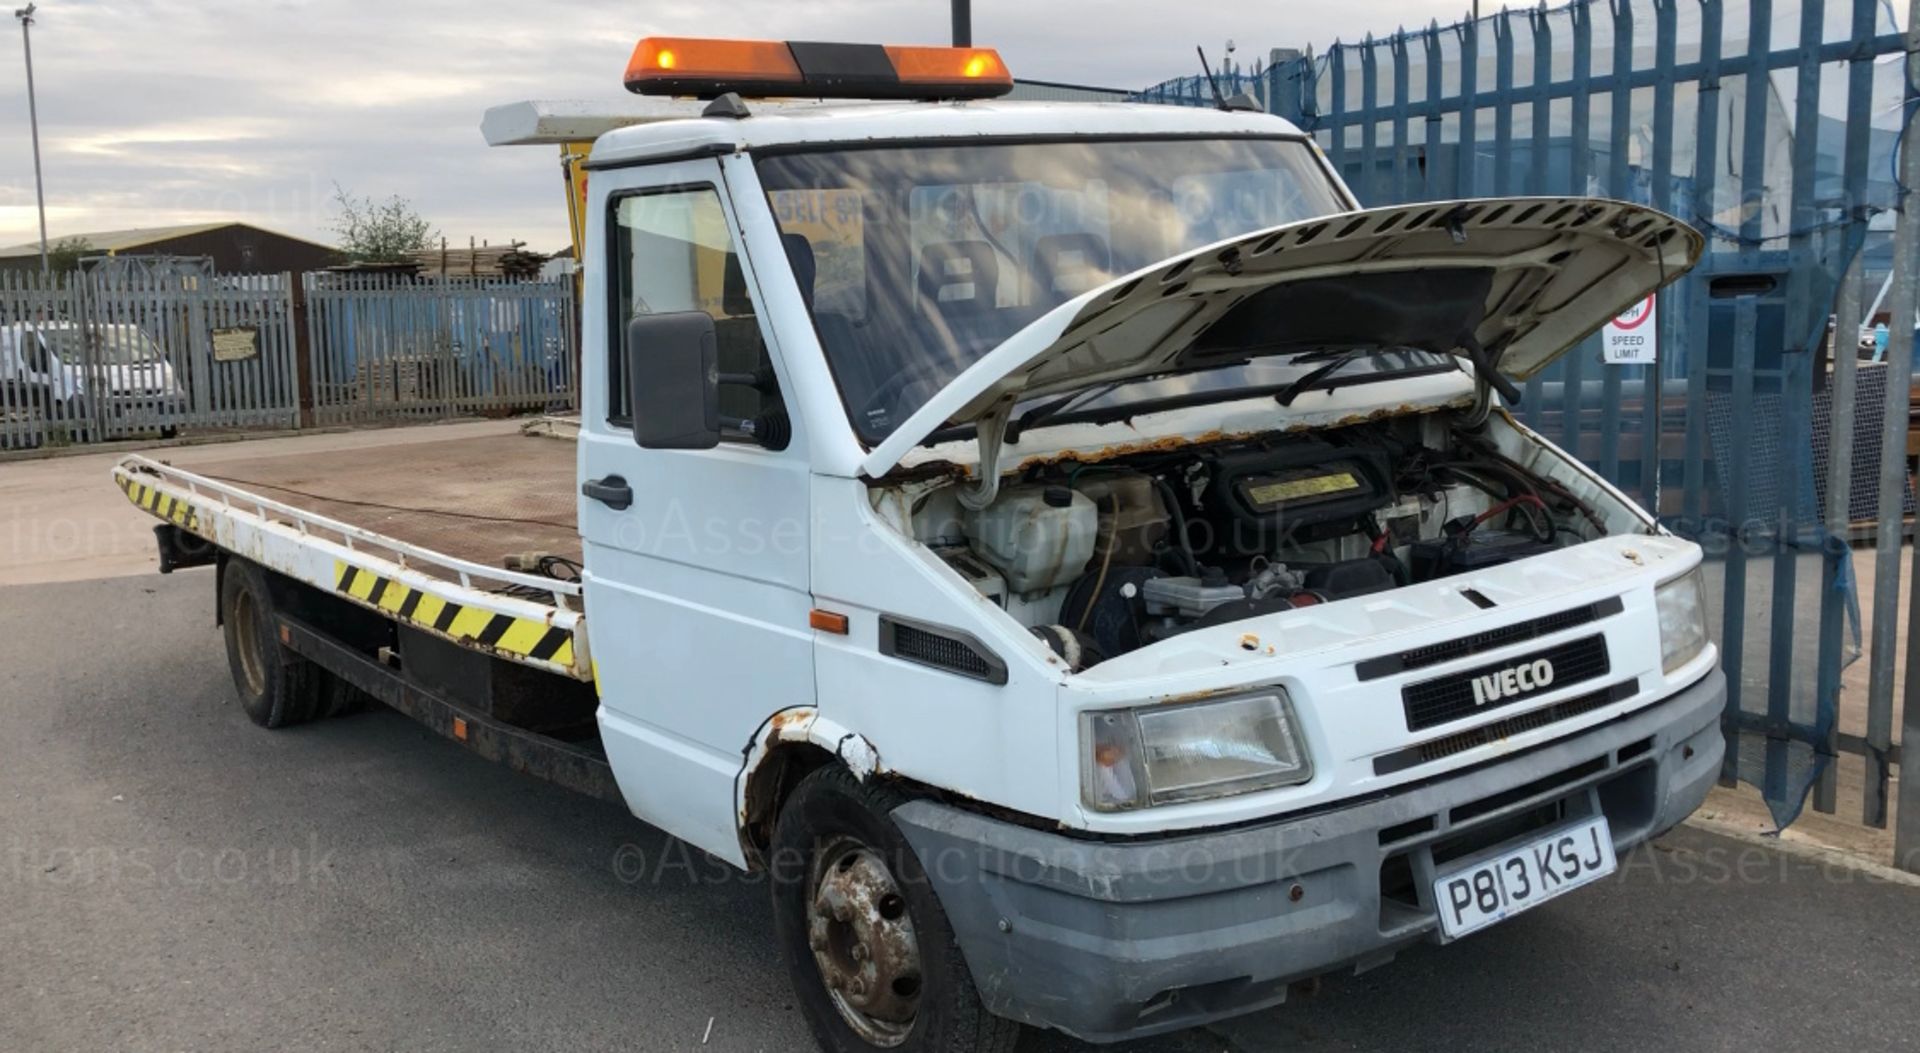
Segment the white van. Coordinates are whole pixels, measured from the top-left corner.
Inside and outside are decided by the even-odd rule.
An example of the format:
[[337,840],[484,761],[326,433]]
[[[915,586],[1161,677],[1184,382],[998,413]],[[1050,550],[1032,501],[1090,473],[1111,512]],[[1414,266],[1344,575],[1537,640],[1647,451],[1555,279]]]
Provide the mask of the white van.
[[77,427],[101,426],[110,434],[154,429],[169,437],[186,410],[187,397],[163,349],[139,326],[126,323],[77,323],[70,321],[47,321],[0,326],[0,385],[5,385],[9,407],[36,411],[52,422],[65,422]]

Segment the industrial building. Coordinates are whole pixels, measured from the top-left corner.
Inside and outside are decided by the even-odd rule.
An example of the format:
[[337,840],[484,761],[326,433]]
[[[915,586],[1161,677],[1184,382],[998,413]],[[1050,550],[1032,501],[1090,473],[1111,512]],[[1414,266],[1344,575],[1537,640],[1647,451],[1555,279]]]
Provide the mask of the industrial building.
[[[68,232],[51,237],[50,245],[83,241],[89,248],[88,255],[193,258],[208,260],[215,273],[246,274],[314,271],[341,262],[344,257],[335,247],[236,221],[94,232]],[[0,269],[37,269],[40,265],[41,243],[37,241],[0,249]]]

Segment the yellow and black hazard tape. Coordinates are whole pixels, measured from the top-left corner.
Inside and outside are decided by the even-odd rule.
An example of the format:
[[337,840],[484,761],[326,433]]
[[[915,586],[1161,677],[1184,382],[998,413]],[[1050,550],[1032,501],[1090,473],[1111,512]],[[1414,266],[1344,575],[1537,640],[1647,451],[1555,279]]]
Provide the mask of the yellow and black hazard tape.
[[335,562],[335,590],[403,620],[457,639],[470,640],[484,648],[503,654],[571,668],[574,658],[572,630],[540,621],[464,606],[340,561]]
[[138,507],[187,531],[197,532],[199,525],[197,514],[190,502],[165,494],[158,490],[133,480],[130,476],[120,475],[117,480],[124,493]]

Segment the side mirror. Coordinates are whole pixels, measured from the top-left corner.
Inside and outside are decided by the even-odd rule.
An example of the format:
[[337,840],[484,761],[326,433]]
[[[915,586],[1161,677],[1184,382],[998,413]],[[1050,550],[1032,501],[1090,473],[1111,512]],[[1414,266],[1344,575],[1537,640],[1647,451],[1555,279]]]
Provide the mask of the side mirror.
[[713,319],[704,312],[675,312],[637,316],[629,322],[626,334],[626,386],[635,442],[648,449],[712,449],[720,442],[719,385],[717,346]]

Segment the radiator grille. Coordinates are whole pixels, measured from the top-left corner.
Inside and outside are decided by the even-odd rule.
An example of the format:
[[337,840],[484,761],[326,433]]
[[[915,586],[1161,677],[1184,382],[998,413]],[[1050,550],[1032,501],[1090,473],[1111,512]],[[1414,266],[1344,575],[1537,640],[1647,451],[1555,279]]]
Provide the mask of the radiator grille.
[[1474,728],[1412,747],[1376,757],[1373,764],[1376,775],[1388,775],[1575,717],[1633,697],[1639,692],[1638,679],[1634,678],[1598,691],[1568,699],[1550,706]]
[[[1564,643],[1539,651],[1403,687],[1403,701],[1409,730],[1418,731],[1519,702],[1573,684],[1604,676],[1611,670],[1604,637],[1595,635]],[[1551,682],[1521,689],[1493,698],[1476,696],[1475,679],[1497,678],[1509,670],[1532,665],[1543,660],[1551,665]]]
[[1440,664],[1456,659],[1547,636],[1621,613],[1625,603],[1618,597],[1610,597],[1598,602],[1472,635],[1361,662],[1356,667],[1357,678],[1364,681]]

